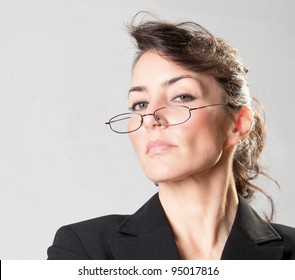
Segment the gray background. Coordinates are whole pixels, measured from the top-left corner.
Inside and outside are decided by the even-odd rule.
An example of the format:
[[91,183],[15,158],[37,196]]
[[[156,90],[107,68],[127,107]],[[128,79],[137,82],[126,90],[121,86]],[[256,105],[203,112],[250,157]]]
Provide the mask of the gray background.
[[144,177],[127,136],[113,134],[104,123],[113,115],[127,110],[126,94],[129,86],[130,70],[134,48],[123,26],[140,10],[148,10],[157,14],[164,19],[196,21],[237,47],[250,71],[252,92],[264,102],[267,115],[268,138],[263,160],[269,171],[281,184],[280,192],[266,180],[260,180],[261,185],[272,193],[277,204],[277,222],[295,226],[295,192],[293,180],[295,160],[294,99],[295,32],[294,1],[218,0],[205,1],[143,0],[108,1],[88,0],[0,0],[0,209],[1,228],[0,259],[45,259],[47,247],[51,244],[56,230],[62,225],[110,213],[133,213],[158,189]]

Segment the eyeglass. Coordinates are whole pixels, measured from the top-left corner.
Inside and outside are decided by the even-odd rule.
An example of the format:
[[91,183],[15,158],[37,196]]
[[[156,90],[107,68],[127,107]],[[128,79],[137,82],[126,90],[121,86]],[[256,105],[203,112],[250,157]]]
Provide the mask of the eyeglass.
[[174,126],[182,124],[189,120],[191,116],[191,111],[205,108],[214,106],[225,105],[225,103],[218,103],[216,104],[212,104],[194,108],[190,108],[186,106],[179,105],[175,105],[166,107],[162,107],[154,111],[154,113],[146,114],[142,114],[134,112],[130,113],[125,113],[117,115],[113,117],[107,122],[105,124],[109,125],[112,130],[117,133],[122,134],[131,133],[137,130],[142,126],[143,122],[145,116],[153,116],[155,120],[159,125],[164,126]]

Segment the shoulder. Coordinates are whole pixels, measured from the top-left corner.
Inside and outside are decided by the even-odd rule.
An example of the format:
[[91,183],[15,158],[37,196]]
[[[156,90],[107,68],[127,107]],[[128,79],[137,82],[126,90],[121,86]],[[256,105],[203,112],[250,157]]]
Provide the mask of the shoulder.
[[273,226],[276,231],[280,234],[281,238],[280,245],[282,245],[284,247],[285,251],[285,259],[295,259],[295,228],[293,227],[288,226],[280,224],[272,223],[271,225]]
[[108,215],[79,222],[62,226],[56,233],[54,238],[53,245],[48,248],[48,259],[107,259],[112,258],[107,242],[111,239],[115,239],[123,237],[116,231],[117,227],[130,215]]
[[287,241],[291,243],[293,243],[295,249],[295,228],[285,225],[273,223],[271,223],[271,224],[281,236],[283,240]]
[[112,250],[112,244],[115,242],[124,242],[130,239],[150,233],[160,228],[167,222],[165,214],[162,208],[157,193],[154,196],[132,215],[109,215],[83,221],[62,226],[57,232],[52,245],[48,249],[48,259],[114,259],[116,252]]
[[86,231],[89,232],[97,233],[103,231],[112,231],[116,229],[118,225],[126,219],[130,215],[106,215],[108,216],[104,216],[86,220],[71,224],[65,226],[65,227],[69,227],[76,232],[82,233]]
[[99,238],[101,239],[105,237],[108,238],[116,237],[117,227],[130,215],[107,215],[109,216],[104,216],[96,218],[90,219],[67,225],[66,225],[59,229],[59,231],[71,231],[79,237],[79,239],[86,241],[87,240],[91,240]]

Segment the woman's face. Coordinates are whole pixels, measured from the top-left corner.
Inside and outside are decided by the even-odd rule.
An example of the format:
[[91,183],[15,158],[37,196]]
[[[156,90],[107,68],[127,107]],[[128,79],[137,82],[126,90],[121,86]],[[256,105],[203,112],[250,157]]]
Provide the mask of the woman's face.
[[[185,123],[174,126],[160,126],[151,115],[145,116],[143,124],[138,130],[129,134],[132,143],[146,175],[151,180],[155,182],[168,182],[175,181],[209,171],[218,163],[223,155],[223,151],[227,144],[227,137],[230,125],[230,119],[223,106],[214,106],[191,111],[191,118]],[[160,107],[175,105],[182,105],[192,108],[213,104],[222,103],[223,99],[223,91],[220,85],[211,77],[189,71],[171,62],[155,53],[147,52],[141,56],[134,68],[131,88],[129,92],[129,105],[133,111],[143,114],[151,114]]]

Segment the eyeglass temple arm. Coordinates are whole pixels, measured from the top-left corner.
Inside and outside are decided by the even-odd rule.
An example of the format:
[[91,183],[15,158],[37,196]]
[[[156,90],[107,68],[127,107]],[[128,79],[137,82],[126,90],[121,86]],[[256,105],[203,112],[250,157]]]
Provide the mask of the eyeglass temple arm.
[[208,107],[216,106],[220,105],[224,105],[227,103],[218,103],[214,104],[206,105],[199,107],[193,108],[189,108],[190,111],[196,110]]

